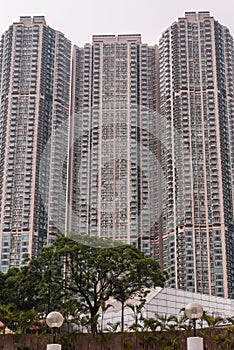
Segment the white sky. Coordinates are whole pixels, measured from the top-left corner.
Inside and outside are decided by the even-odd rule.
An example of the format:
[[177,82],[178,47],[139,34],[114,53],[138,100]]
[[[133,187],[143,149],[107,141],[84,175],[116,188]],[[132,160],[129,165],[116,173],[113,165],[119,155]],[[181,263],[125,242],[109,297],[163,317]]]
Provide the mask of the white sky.
[[27,15],[44,15],[49,26],[62,32],[75,44],[82,46],[86,43],[91,42],[92,34],[126,34],[131,33],[138,34],[142,34],[143,42],[151,44],[158,43],[161,33],[175,21],[179,17],[183,17],[185,11],[209,11],[221,23],[227,26],[234,35],[234,0],[144,0],[40,0],[0,0],[0,35],[14,22],[18,21],[20,16]]

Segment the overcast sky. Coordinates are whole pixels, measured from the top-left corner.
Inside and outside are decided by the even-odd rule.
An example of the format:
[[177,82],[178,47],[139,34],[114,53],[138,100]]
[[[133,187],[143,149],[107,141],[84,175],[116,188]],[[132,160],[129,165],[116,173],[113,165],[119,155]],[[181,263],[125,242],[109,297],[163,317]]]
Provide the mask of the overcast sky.
[[20,16],[27,15],[44,15],[49,26],[62,32],[75,44],[82,46],[86,43],[91,42],[92,34],[126,34],[131,33],[142,34],[144,43],[154,44],[158,42],[162,32],[174,22],[179,17],[183,17],[185,11],[209,11],[221,23],[227,26],[234,35],[234,0],[167,0],[92,0],[10,0],[0,0],[0,35],[14,22],[18,22]]

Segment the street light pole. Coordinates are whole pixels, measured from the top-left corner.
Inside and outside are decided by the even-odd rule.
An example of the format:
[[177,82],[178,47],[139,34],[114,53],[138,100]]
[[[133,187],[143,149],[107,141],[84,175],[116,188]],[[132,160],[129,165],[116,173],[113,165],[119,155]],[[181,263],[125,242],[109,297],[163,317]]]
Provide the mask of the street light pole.
[[193,302],[189,304],[188,304],[185,309],[185,314],[187,317],[187,318],[191,320],[193,324],[193,337],[189,337],[187,340],[187,350],[203,350],[203,338],[199,337],[196,336],[196,320],[201,318],[203,314],[203,310],[202,306],[199,303]]
[[53,327],[53,344],[56,344],[56,340],[57,328],[55,327]]
[[61,350],[61,346],[60,344],[56,344],[56,339],[57,329],[62,326],[64,319],[61,313],[55,311],[49,313],[46,318],[46,322],[48,326],[48,327],[52,328],[53,332],[53,344],[51,344],[47,345],[47,350]]
[[193,325],[194,337],[196,337],[196,319],[194,318],[192,319]]

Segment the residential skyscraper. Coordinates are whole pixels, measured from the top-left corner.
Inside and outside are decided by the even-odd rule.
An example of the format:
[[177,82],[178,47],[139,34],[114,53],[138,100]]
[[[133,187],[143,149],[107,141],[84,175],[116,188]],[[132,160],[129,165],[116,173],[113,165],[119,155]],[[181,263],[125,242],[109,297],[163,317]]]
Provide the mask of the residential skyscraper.
[[[0,269],[4,272],[12,266],[20,266],[23,262],[23,255],[27,253],[36,256],[43,245],[49,242],[52,237],[60,232],[60,228],[66,226],[66,202],[59,199],[63,195],[59,189],[63,179],[66,189],[66,178],[57,170],[62,168],[60,164],[61,151],[68,147],[68,132],[66,128],[58,128],[69,116],[71,45],[63,34],[49,27],[46,23],[44,17],[37,16],[33,17],[21,17],[19,22],[14,24],[3,34],[0,44],[0,94],[1,98],[0,131],[0,215]],[[67,168],[64,164],[64,173]],[[55,226],[53,220],[57,221]]]
[[141,43],[141,35],[94,35],[92,45],[87,44],[82,48],[75,47],[73,54],[72,104],[70,176],[68,232],[72,232],[78,235],[86,235],[109,238],[136,245],[144,251],[153,255],[157,255],[156,247],[158,204],[158,143],[156,109],[158,92],[157,87],[157,59],[158,51],[157,46],[150,46]]
[[161,139],[164,149],[161,162],[163,173],[162,194],[162,229],[161,244],[162,248],[161,263],[164,269],[168,271],[170,276],[170,285],[177,288],[225,297],[234,297],[234,246],[233,215],[233,186],[234,174],[233,153],[234,107],[234,52],[233,39],[228,29],[216,20],[207,12],[188,12],[163,33],[159,46],[160,64],[160,109],[162,124],[162,134]]
[[234,141],[234,43],[229,30],[206,12],[188,12],[163,33],[158,47],[143,44],[140,35],[94,35],[92,43],[80,48],[75,46],[73,50],[72,77],[70,77],[71,55],[71,43],[63,34],[49,27],[42,16],[22,17],[3,34],[0,45],[0,270],[5,272],[9,267],[22,265],[24,253],[36,256],[44,245],[51,242],[57,234],[70,234],[77,239],[88,237],[100,237],[133,244],[154,257],[169,274],[169,283],[171,287],[225,297],[234,297]]

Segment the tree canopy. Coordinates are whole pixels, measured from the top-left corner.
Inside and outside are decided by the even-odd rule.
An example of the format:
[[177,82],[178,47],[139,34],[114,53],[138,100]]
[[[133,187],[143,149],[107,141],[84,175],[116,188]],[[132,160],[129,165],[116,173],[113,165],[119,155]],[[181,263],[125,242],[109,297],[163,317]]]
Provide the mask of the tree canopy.
[[[52,245],[43,249],[40,257],[31,259],[27,267],[19,269],[10,269],[6,277],[0,274],[0,278],[4,280],[2,293],[6,304],[12,303],[18,308],[28,310],[32,308],[47,315],[53,308],[73,317],[72,310],[79,310],[82,317],[87,320],[93,333],[97,333],[97,322],[100,310],[111,297],[121,302],[123,306],[126,301],[136,295],[142,298],[147,288],[158,286],[163,286],[166,276],[155,260],[149,257],[132,245],[121,244],[112,246],[99,244],[90,246],[62,236],[56,239]],[[11,289],[12,294],[6,293],[7,289]]]
[[165,276],[154,259],[145,256],[143,252],[131,245],[121,245],[109,247],[98,248],[81,244],[65,237],[60,237],[55,241],[53,246],[45,249],[52,258],[52,265],[57,265],[57,272],[53,279],[53,285],[62,286],[66,295],[72,296],[76,296],[77,304],[82,312],[90,317],[90,324],[93,334],[97,331],[96,327],[97,323],[98,312],[103,302],[109,301],[110,296],[122,302],[130,298],[137,293],[143,293],[143,289],[156,286],[162,286],[165,280]]

